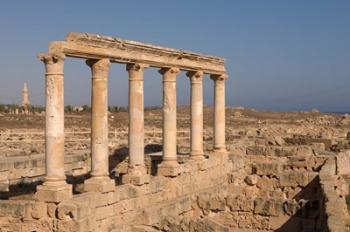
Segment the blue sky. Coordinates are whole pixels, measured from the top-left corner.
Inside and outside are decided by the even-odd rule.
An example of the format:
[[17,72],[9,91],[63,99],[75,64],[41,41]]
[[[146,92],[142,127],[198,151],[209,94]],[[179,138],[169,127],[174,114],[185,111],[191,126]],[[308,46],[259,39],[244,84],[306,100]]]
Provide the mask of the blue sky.
[[[323,111],[350,111],[350,0],[292,0],[245,0],[187,1],[183,0],[173,1],[156,0],[142,1],[78,1],[23,1],[1,1],[0,10],[0,103],[19,103],[23,82],[28,82],[31,100],[35,104],[44,104],[44,66],[36,57],[37,52],[45,52],[50,41],[63,40],[66,34],[71,31],[99,33],[128,39],[225,57],[229,78],[226,87],[227,105],[276,110],[306,110],[317,108]],[[90,103],[90,71],[83,60],[68,58],[65,65],[65,104],[79,105]],[[109,105],[127,105],[127,73],[124,65],[113,64],[109,78]],[[154,68],[145,72],[145,105],[160,105],[162,101],[161,77]],[[178,105],[189,105],[189,80],[182,73],[178,79]],[[205,104],[212,105],[213,83],[207,76],[204,82]]]

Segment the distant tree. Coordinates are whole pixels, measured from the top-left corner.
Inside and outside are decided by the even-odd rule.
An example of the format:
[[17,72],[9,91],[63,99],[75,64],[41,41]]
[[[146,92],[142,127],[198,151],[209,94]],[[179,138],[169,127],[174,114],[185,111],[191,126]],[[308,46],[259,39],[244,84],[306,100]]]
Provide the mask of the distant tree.
[[72,113],[73,109],[74,108],[70,105],[65,106],[65,109],[64,109],[66,113]]
[[82,107],[84,112],[91,112],[91,107],[87,105],[83,105]]

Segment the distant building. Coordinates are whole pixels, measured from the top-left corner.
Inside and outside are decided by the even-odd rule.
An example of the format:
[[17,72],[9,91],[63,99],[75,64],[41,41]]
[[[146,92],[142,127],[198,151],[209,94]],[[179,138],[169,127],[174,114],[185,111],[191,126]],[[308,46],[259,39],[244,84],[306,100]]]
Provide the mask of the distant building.
[[27,108],[28,107],[30,106],[29,95],[28,86],[27,88],[27,83],[24,83],[22,94],[22,104],[21,104],[22,106]]

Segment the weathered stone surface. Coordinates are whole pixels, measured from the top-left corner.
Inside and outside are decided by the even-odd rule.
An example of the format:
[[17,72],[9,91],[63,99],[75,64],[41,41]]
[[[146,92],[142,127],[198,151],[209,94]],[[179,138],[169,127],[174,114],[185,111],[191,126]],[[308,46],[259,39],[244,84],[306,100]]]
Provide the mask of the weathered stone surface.
[[308,183],[308,173],[306,172],[295,172],[291,173],[285,173],[281,174],[280,179],[280,185],[283,186],[287,187],[294,186],[292,187],[301,186],[306,186]]
[[257,174],[258,175],[266,175],[277,176],[281,171],[281,169],[280,165],[276,162],[258,162],[253,165],[253,173]]
[[227,205],[230,207],[231,211],[241,211],[252,212],[254,209],[254,200],[243,196],[240,196],[228,195],[227,200]]
[[274,199],[270,199],[256,198],[254,202],[254,213],[261,215],[268,216],[278,216],[282,215],[283,211],[283,202],[282,200]]
[[336,156],[337,174],[340,175],[346,175],[350,174],[350,150],[342,152],[341,152]]

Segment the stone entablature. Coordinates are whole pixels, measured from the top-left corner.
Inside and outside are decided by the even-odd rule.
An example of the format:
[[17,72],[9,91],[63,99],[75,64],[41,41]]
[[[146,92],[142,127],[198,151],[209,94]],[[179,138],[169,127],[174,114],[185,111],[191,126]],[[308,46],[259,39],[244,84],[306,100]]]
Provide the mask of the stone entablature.
[[106,58],[115,63],[141,63],[146,64],[152,67],[160,68],[167,67],[175,67],[184,70],[196,71],[200,70],[207,74],[226,74],[225,63],[225,59],[220,57],[210,56],[192,52],[158,46],[122,39],[116,37],[104,36],[93,34],[70,32],[67,36],[65,41],[57,41],[50,43],[49,50],[50,54],[62,53],[67,56],[88,59],[97,59]]

